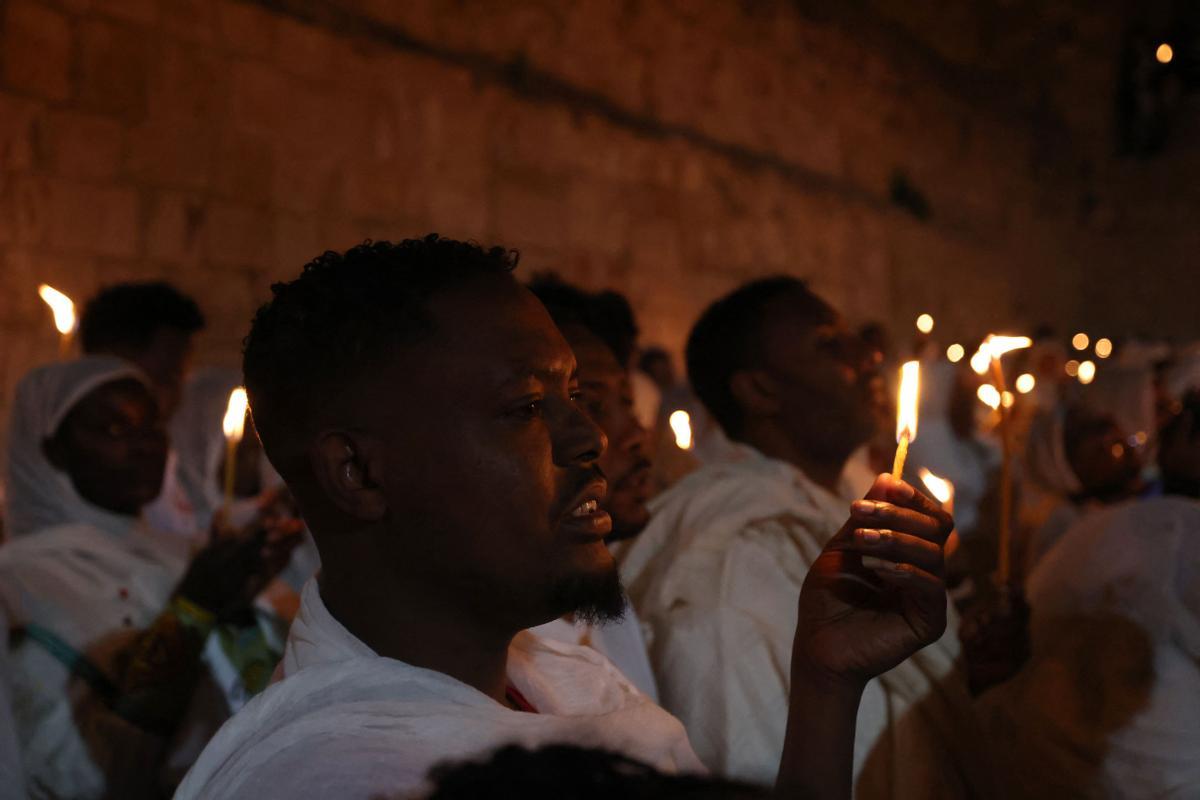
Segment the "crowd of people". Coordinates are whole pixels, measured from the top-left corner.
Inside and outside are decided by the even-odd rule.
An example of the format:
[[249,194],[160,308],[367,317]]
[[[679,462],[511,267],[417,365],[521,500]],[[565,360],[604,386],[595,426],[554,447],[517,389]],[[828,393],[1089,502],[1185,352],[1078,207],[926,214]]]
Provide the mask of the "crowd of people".
[[[755,280],[718,299],[699,316],[688,337],[681,381],[671,354],[640,340],[632,307],[620,293],[587,291],[550,274],[520,275],[515,252],[432,236],[325,253],[272,291],[247,329],[242,371],[191,365],[205,318],[195,301],[162,282],[105,287],[81,313],[78,356],[34,368],[18,384],[8,431],[0,577],[0,798],[197,798],[778,797],[834,798],[1197,797],[1200,777],[1200,350],[1121,342],[1092,386],[1067,376],[1068,348],[1047,330],[1013,360],[1037,385],[999,413],[976,399],[980,378],[924,334],[893,348],[877,324],[857,330],[801,280],[784,276]],[[907,357],[923,362],[920,425],[902,480],[888,475],[895,449],[894,370]],[[997,579],[1001,469],[1017,485],[1010,575]],[[245,434],[229,453],[222,423],[231,389],[244,384],[251,400]],[[918,477],[927,468],[955,486],[940,502]],[[997,421],[1002,412],[1015,457],[1003,468]],[[670,419],[685,410],[693,440],[677,440]]]

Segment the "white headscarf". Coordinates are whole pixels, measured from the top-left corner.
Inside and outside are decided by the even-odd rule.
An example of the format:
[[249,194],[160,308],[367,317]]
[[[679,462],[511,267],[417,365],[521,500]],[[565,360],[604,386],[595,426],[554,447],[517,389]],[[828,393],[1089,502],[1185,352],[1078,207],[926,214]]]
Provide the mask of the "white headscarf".
[[9,536],[23,536],[50,527],[71,523],[85,523],[111,533],[125,533],[137,523],[136,518],[114,513],[97,507],[80,496],[68,476],[50,464],[43,450],[43,442],[54,434],[69,412],[89,393],[106,383],[131,378],[148,385],[148,381],[137,368],[119,358],[108,356],[87,356],[74,361],[49,364],[32,370],[18,384],[9,431],[6,530]]
[[1064,432],[1066,410],[1060,407],[1039,413],[1032,422],[1027,445],[1027,458],[1029,473],[1041,489],[1063,497],[1069,497],[1079,493],[1083,488],[1066,455]]

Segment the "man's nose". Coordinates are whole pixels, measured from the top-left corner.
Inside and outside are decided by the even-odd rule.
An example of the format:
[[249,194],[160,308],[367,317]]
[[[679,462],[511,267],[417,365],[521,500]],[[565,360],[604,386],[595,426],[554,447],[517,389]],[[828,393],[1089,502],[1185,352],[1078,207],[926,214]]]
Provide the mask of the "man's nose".
[[556,437],[554,450],[556,463],[563,466],[574,464],[587,464],[596,462],[608,447],[608,440],[603,430],[575,404],[571,403],[562,418]]

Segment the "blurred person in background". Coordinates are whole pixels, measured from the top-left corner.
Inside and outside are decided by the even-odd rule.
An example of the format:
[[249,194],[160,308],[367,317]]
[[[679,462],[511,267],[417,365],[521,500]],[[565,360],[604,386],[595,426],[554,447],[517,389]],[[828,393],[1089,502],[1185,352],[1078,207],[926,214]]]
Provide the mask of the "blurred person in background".
[[[184,399],[184,392],[193,358],[195,337],[205,326],[204,316],[194,300],[166,282],[132,282],[116,284],[103,289],[85,304],[79,322],[80,343],[84,354],[117,356],[135,365],[149,379],[154,389],[162,421],[171,422]],[[168,453],[161,495],[145,510],[156,529],[189,537],[200,535],[208,528],[197,519],[188,491],[180,483],[180,471],[194,467],[180,463],[176,452]]]
[[1032,615],[1032,659],[1015,678],[992,689],[980,701],[999,763],[1000,788],[1007,796],[1029,798],[1194,798],[1200,781],[1200,397],[1194,394],[1168,423],[1161,435],[1160,464],[1166,496],[1129,499],[1080,517],[1033,569],[1025,584]]
[[[601,506],[612,518],[612,530],[605,539],[608,544],[626,542],[639,534],[649,519],[647,504],[651,491],[647,433],[635,413],[629,369],[621,364],[611,346],[602,339],[594,325],[596,296],[549,276],[539,276],[528,287],[542,301],[576,357],[582,405],[607,436],[608,446],[597,462],[609,485]],[[638,688],[657,703],[658,694],[639,620],[630,608],[621,619],[598,625],[569,615],[531,629],[538,636],[590,646],[606,656]]]
[[[856,496],[843,477],[848,459],[876,430],[871,388],[876,363],[835,311],[794,277],[776,277],[749,283],[711,305],[692,329],[687,348],[688,373],[693,389],[732,441],[730,457],[706,464],[652,502],[652,520],[624,557],[621,571],[633,604],[652,629],[651,654],[664,704],[683,721],[702,760],[719,775],[762,784],[772,781],[785,735],[788,692],[797,690],[785,670],[796,616],[794,597],[822,549],[840,529],[846,503]],[[976,740],[964,730],[963,712],[969,701],[964,680],[954,672],[959,648],[952,632],[867,685],[859,712],[854,751],[855,777],[860,796],[956,796],[964,790],[965,757],[955,745]]]
[[9,513],[29,535],[0,546],[0,616],[13,644],[8,660],[12,707],[27,781],[40,798],[152,797],[170,789],[232,709],[265,686],[281,651],[280,633],[250,611],[256,594],[282,566],[295,539],[295,526],[284,523],[218,539],[192,557],[186,539],[154,531],[144,520],[143,509],[160,491],[168,444],[151,382],[133,365],[112,356],[93,356],[34,369],[18,385],[11,429]]

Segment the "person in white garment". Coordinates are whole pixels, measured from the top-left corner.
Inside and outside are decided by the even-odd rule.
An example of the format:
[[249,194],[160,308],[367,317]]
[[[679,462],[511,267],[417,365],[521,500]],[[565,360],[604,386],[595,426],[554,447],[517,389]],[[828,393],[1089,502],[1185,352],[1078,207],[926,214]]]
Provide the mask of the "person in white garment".
[[[592,295],[555,279],[541,278],[530,284],[531,291],[541,300],[574,353],[579,372],[579,387],[584,407],[607,436],[608,446],[597,462],[608,482],[608,491],[600,505],[612,518],[612,531],[605,540],[611,545],[628,541],[641,532],[649,518],[646,505],[650,492],[650,461],[647,455],[647,433],[637,416],[629,370],[618,361],[616,351],[601,337],[606,330],[594,320]],[[657,703],[658,694],[639,620],[632,609],[627,608],[620,619],[598,625],[568,617],[555,620],[534,628],[532,632],[545,638],[590,646],[603,654],[639,689]]]
[[[120,283],[105,287],[85,304],[79,320],[79,340],[84,354],[116,356],[136,365],[149,380],[157,401],[161,419],[171,421],[183,401],[185,385],[193,356],[195,338],[205,327],[205,318],[194,300],[168,283],[157,281]],[[173,448],[168,453],[161,493],[144,511],[154,529],[199,540],[208,529],[197,517],[187,490],[180,480],[181,464]]]
[[[692,329],[687,346],[687,371],[694,390],[735,445],[731,456],[706,465],[651,502],[652,520],[623,558],[621,572],[632,603],[652,630],[651,657],[665,708],[681,718],[702,761],[717,774],[766,784],[775,777],[787,727],[787,697],[798,689],[787,668],[796,618],[794,598],[823,550],[839,530],[850,494],[843,477],[847,461],[873,431],[870,399],[871,359],[834,311],[796,278],[778,277],[749,283],[711,305]],[[854,753],[857,794],[862,797],[956,797],[979,768],[954,745],[970,721],[966,684],[953,665],[959,649],[952,632],[868,685],[859,711]]]
[[[39,798],[141,797],[170,787],[229,713],[221,693],[205,678],[209,635],[239,620],[259,587],[287,558],[287,544],[256,536],[213,543],[192,558],[186,540],[151,530],[140,513],[160,490],[167,444],[149,381],[133,365],[113,357],[93,356],[34,369],[18,384],[9,443],[10,512],[33,525],[30,534],[0,546],[0,627],[12,646],[4,665],[12,715],[30,793]],[[255,666],[263,683],[275,665],[262,648],[229,648],[235,681],[247,678]],[[243,631],[239,621],[227,630]]]
[[[306,586],[284,659],[281,679],[228,721],[181,784],[176,800],[406,796],[425,790],[429,769],[440,762],[482,758],[504,745],[572,744],[615,751],[671,773],[703,770],[679,721],[653,703],[595,650],[540,638],[526,629],[567,614],[598,621],[619,614],[623,604],[615,563],[605,543],[613,521],[600,507],[607,485],[598,464],[607,442],[586,412],[571,350],[540,302],[513,278],[514,252],[431,236],[397,243],[371,242],[310,261],[298,279],[273,286],[273,299],[258,311],[245,347],[244,372],[255,420],[268,456],[295,495],[321,551],[322,572]],[[796,675],[791,727],[777,787],[779,795],[843,799],[849,792],[855,712],[865,682],[942,635],[946,611],[941,550],[953,520],[906,484],[882,478],[855,508],[791,602],[798,610],[795,651],[784,668]],[[863,564],[863,552],[881,555],[899,566]]]
[[1199,395],[1164,431],[1160,464],[1169,496],[1126,501],[1083,517],[1063,535],[1027,579],[1026,592],[1032,611],[1032,659],[1015,678],[992,689],[980,700],[995,751],[999,754],[1005,796],[1028,798],[1195,798],[1200,781],[1200,400]]

